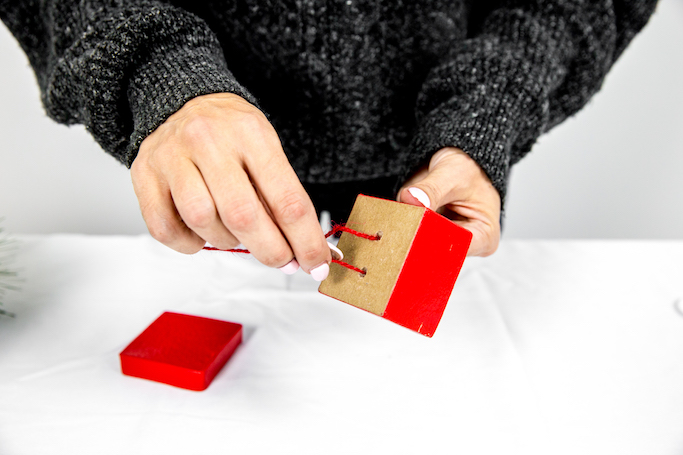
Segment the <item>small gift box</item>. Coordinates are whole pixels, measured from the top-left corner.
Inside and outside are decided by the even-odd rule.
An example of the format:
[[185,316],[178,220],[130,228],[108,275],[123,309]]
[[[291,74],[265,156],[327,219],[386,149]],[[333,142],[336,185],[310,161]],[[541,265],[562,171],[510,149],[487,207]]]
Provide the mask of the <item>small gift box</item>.
[[347,228],[357,233],[343,232],[339,240],[338,247],[344,254],[344,262],[362,270],[361,273],[333,263],[328,278],[321,283],[319,292],[387,319],[429,337],[433,335],[441,318],[467,253],[472,237],[470,232],[429,209],[363,195],[359,195],[346,224]]
[[240,344],[242,339],[242,324],[177,313],[165,312],[148,327],[120,353],[121,366],[123,374],[156,381],[191,390],[200,391],[206,389]]

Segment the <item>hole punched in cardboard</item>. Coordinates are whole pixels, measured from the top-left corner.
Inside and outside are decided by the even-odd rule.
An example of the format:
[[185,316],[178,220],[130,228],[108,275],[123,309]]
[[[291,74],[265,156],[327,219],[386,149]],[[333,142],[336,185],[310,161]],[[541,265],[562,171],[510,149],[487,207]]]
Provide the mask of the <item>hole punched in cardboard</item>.
[[344,261],[365,271],[364,275],[335,264],[331,264],[329,277],[320,284],[319,292],[382,317],[431,338],[434,333],[442,316],[467,253],[472,237],[470,232],[429,209],[363,195],[359,195],[345,226],[380,238],[368,239],[343,232],[337,245],[344,253]]

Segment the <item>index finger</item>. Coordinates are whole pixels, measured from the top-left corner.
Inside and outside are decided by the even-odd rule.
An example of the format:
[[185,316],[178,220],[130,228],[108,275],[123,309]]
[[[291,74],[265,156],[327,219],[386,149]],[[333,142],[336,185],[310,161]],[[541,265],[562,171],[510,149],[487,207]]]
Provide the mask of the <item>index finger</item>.
[[[317,279],[321,276],[327,274],[329,264],[331,260],[331,254],[312,202],[286,157],[283,151],[271,155],[267,160],[258,155],[247,158],[247,165],[249,169],[259,169],[258,172],[250,172],[252,180],[258,192],[266,203],[272,215],[275,222],[282,232],[290,245],[297,260],[303,269]],[[278,141],[277,147],[281,149]]]

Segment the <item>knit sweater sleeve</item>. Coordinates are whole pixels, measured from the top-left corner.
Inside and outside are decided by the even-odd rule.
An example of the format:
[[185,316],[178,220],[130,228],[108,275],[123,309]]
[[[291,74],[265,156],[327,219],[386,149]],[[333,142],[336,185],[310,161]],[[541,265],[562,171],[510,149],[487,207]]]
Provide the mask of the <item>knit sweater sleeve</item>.
[[655,7],[656,0],[555,0],[521,1],[494,1],[498,6],[486,13],[477,30],[466,40],[454,45],[444,60],[430,72],[417,99],[418,129],[405,155],[404,178],[439,149],[449,146],[461,148],[482,167],[504,200],[510,167],[527,153],[538,136],[579,110],[599,88],[607,72],[631,39],[646,23]]
[[218,40],[204,22],[185,10],[160,1],[138,0],[94,1],[70,0],[34,0],[18,1],[0,0],[0,17],[14,35],[26,53],[37,77],[45,109],[51,118],[65,124],[83,124],[103,148],[127,166],[131,166],[141,141],[188,100],[199,95],[218,92],[236,93],[255,103],[254,99],[235,79],[228,69]]

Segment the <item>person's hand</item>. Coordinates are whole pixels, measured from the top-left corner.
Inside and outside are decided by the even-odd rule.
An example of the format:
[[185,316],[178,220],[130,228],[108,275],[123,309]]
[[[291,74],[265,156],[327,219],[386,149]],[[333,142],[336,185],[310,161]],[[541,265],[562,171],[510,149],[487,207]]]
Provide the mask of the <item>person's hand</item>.
[[433,155],[429,164],[413,175],[402,187],[398,194],[397,200],[409,204],[429,207],[472,232],[473,238],[468,252],[468,256],[487,256],[493,254],[498,247],[500,236],[500,219],[501,205],[500,196],[485,173],[474,160],[461,150],[454,148],[444,148]]
[[177,251],[190,254],[201,250],[206,242],[220,249],[231,249],[242,243],[257,260],[268,266],[280,268],[284,273],[293,273],[300,267],[319,281],[327,277],[331,255],[312,203],[284,153],[277,133],[261,111],[235,94],[221,93],[197,97],[188,102],[143,141],[131,168],[131,176],[143,217],[152,236],[162,243]]

